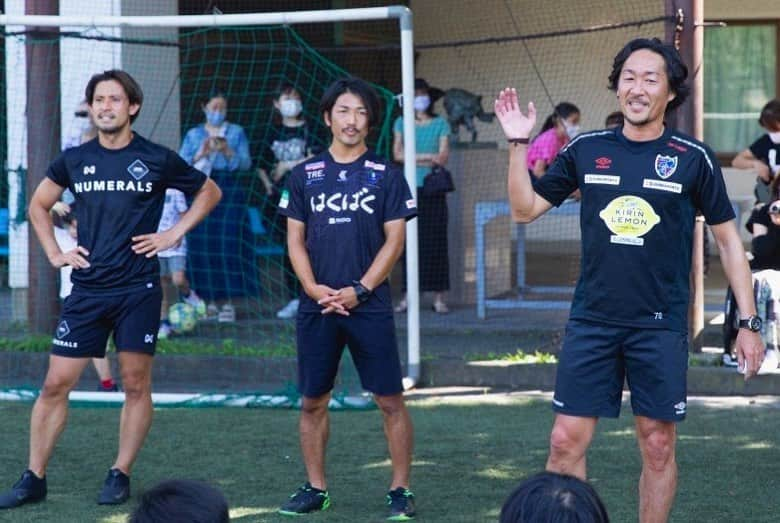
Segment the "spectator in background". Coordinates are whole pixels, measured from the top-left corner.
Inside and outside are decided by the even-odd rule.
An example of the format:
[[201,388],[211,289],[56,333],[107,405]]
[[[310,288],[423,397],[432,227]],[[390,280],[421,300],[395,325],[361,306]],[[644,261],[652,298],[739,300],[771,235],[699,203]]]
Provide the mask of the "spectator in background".
[[156,485],[141,496],[139,504],[130,516],[129,523],[227,523],[230,521],[228,504],[222,493],[214,487],[202,482],[187,480],[167,480]]
[[[425,177],[434,165],[446,166],[449,153],[449,143],[450,127],[447,121],[433,111],[434,102],[444,94],[440,89],[432,88],[423,78],[416,78],[415,85],[414,109],[415,113],[416,172],[418,216],[419,275],[420,292],[435,292],[433,307],[434,311],[441,314],[450,312],[444,300],[445,292],[449,290],[449,266],[447,233],[448,211],[445,193],[425,195],[420,192]],[[395,120],[393,128],[394,133],[393,154],[395,162],[404,163],[403,127],[403,118],[399,117]],[[403,313],[408,308],[405,294],[394,311]],[[403,281],[404,292],[406,279],[404,276]]]
[[757,171],[758,175],[754,192],[756,199],[756,203],[769,203],[773,199],[769,185],[780,170],[780,100],[774,99],[766,104],[762,109],[758,122],[767,132],[746,149],[739,153],[732,162],[733,167],[743,169],[751,169]]
[[[266,189],[267,198],[263,208],[263,214],[274,242],[286,246],[286,218],[277,212],[277,205],[288,174],[299,163],[312,156],[312,142],[309,128],[303,116],[302,96],[292,84],[286,83],[281,85],[273,102],[274,110],[274,123],[270,128],[268,140],[270,146],[265,150],[264,159],[265,165],[270,167],[270,175],[262,168],[257,171]],[[281,319],[290,319],[296,316],[299,305],[299,285],[288,256],[284,255],[285,283],[289,302],[275,314]]]
[[241,126],[227,121],[228,100],[224,94],[218,93],[209,97],[203,107],[205,122],[190,129],[186,134],[179,152],[183,159],[212,178],[224,192],[220,203],[202,224],[190,233],[190,251],[193,283],[203,298],[210,302],[207,311],[210,318],[216,318],[221,322],[234,322],[236,316],[232,298],[254,294],[245,276],[253,273],[253,260],[245,260],[240,247],[242,243],[250,243],[245,217],[247,197],[240,183],[239,172],[250,170],[251,162],[247,137]]
[[71,123],[66,137],[63,143],[62,150],[64,150],[75,147],[92,139],[97,136],[97,129],[89,117],[87,101],[83,99],[78,105],[74,112],[74,118]]
[[538,178],[543,176],[562,148],[574,137],[579,133],[580,112],[577,106],[568,102],[562,102],[555,106],[553,113],[548,116],[544,123],[540,132],[533,140],[528,148],[527,157],[527,165],[530,172]]
[[[206,314],[206,307],[205,303],[190,286],[186,273],[187,241],[185,236],[178,245],[164,251],[159,252],[157,256],[160,264],[160,273],[162,296],[160,327],[158,331],[158,339],[166,339],[174,331],[168,319],[168,309],[174,299],[171,293],[171,284],[176,286],[180,298],[194,308],[199,318]],[[184,193],[176,189],[168,188],[166,191],[162,214],[158,228],[158,233],[168,230],[175,226],[188,208]]]
[[607,129],[621,127],[623,124],[624,118],[622,112],[616,111],[611,113],[606,117],[605,122],[605,126]]
[[754,210],[745,226],[752,235],[751,245],[752,259],[750,263],[751,269],[755,271],[769,269],[780,270],[780,200],[776,200],[769,204],[761,206]]
[[608,523],[609,519],[604,505],[594,488],[588,483],[573,476],[549,472],[542,472],[526,479],[512,492],[502,508],[500,516],[500,523],[534,523],[543,522],[566,523]]

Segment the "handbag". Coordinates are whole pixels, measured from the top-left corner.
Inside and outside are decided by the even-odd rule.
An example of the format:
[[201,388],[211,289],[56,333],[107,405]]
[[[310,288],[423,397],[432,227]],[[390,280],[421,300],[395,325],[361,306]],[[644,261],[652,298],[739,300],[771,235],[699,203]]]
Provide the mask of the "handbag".
[[431,196],[441,194],[445,194],[449,192],[453,192],[455,188],[451,173],[446,169],[439,165],[434,165],[429,173],[424,177],[421,192],[423,196]]

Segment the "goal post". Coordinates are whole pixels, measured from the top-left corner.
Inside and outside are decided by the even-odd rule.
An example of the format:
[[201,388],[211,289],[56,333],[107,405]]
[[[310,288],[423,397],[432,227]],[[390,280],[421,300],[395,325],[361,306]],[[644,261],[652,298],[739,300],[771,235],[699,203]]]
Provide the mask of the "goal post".
[[[212,28],[284,25],[393,19],[398,19],[400,32],[402,95],[404,100],[412,100],[414,96],[413,18],[411,10],[404,6],[389,6],[385,7],[245,14],[186,15],[180,16],[158,15],[154,16],[66,15],[26,15],[0,14],[0,25],[45,28],[43,27],[140,28],[181,28],[185,27]],[[408,349],[407,376],[404,380],[404,388],[412,388],[420,377],[420,332],[418,266],[417,220],[411,220],[407,225],[406,260],[408,269],[406,273],[408,294],[407,339]],[[416,199],[415,160],[416,153],[413,104],[405,103],[402,108],[404,125],[404,175]]]

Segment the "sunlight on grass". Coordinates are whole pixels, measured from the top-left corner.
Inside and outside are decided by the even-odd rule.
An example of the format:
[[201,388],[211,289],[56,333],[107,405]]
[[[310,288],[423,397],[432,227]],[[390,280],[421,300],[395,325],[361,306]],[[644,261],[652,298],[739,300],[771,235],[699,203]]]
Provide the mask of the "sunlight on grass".
[[624,428],[626,429],[618,430],[606,431],[601,433],[606,436],[629,437],[635,437],[635,432],[633,428]]
[[748,450],[757,450],[761,449],[766,450],[771,449],[775,449],[776,445],[773,443],[765,441],[756,441],[742,445],[736,448]]
[[270,514],[275,514],[277,510],[277,507],[271,508],[249,507],[237,507],[229,510],[229,515],[231,519],[249,516],[265,515]]
[[512,480],[518,478],[518,473],[516,469],[512,468],[498,468],[492,467],[490,468],[486,468],[479,471],[475,474],[479,477],[488,479],[507,480]]
[[697,441],[716,440],[721,438],[713,435],[704,435],[698,436],[682,434],[678,434],[677,439],[680,441]]
[[98,523],[126,523],[130,515],[129,513],[125,513],[121,514],[117,514],[106,517],[101,519]]

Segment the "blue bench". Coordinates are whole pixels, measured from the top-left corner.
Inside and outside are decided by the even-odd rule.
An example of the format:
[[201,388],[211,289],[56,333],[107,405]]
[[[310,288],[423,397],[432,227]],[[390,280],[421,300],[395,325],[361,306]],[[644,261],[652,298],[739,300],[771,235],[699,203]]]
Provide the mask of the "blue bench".
[[252,250],[255,256],[261,257],[280,256],[285,256],[285,251],[284,246],[274,243],[271,239],[267,229],[262,222],[262,218],[259,210],[254,207],[248,207],[247,210],[249,220],[250,230],[252,234],[253,240]]
[[0,257],[7,258],[9,257],[9,248],[8,244],[9,234],[9,212],[8,208],[0,208]]

